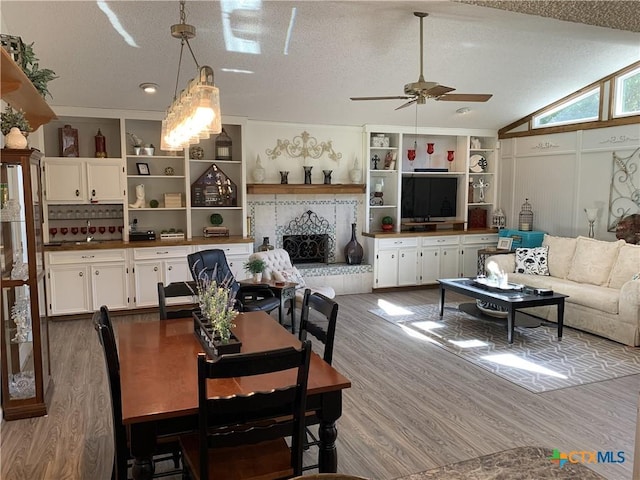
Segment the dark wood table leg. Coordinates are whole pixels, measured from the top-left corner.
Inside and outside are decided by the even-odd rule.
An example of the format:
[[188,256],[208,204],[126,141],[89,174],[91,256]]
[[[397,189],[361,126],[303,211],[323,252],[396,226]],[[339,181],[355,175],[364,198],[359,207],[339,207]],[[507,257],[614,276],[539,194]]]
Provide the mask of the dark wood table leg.
[[562,340],[563,327],[564,307],[564,298],[562,298],[557,305],[557,326],[558,330],[557,331],[558,341]]
[[515,320],[516,310],[512,307],[514,306],[509,306],[508,309],[508,326],[507,324],[508,332],[508,343],[511,344],[513,343],[514,332]]
[[318,417],[320,421],[318,431],[319,435],[318,468],[320,473],[336,473],[338,460],[335,442],[337,438],[337,433],[336,422],[342,412],[342,395],[341,391],[324,394],[322,400],[322,409],[318,410]]
[[152,459],[156,444],[155,426],[151,423],[136,424],[131,426],[130,433],[131,454],[134,458],[134,462],[132,468],[132,476],[134,480],[149,480],[153,478],[154,470],[154,464]]
[[445,300],[445,289],[443,285],[441,283],[440,288],[440,299],[439,301],[440,315],[441,319],[443,316]]

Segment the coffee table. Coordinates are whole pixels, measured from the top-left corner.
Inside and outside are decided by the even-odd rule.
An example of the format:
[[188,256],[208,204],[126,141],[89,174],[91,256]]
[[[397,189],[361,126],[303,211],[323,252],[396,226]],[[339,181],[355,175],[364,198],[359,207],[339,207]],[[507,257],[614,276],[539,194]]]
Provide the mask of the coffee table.
[[438,279],[440,287],[440,317],[443,318],[446,289],[460,294],[492,303],[504,308],[508,313],[507,319],[508,343],[513,343],[516,310],[531,307],[550,305],[557,305],[557,329],[558,342],[562,337],[564,310],[564,302],[567,295],[555,293],[551,295],[538,295],[531,293],[533,289],[526,286],[524,291],[504,290],[496,291],[475,283],[473,279],[465,278],[458,278],[454,279]]

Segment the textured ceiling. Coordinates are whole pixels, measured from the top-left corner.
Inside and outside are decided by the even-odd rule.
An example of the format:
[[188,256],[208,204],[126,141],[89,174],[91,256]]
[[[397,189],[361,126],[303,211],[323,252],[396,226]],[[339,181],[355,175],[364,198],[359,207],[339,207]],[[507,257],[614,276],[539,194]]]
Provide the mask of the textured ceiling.
[[[589,25],[452,1],[210,1],[186,0],[187,22],[197,26],[197,35],[191,43],[199,63],[214,67],[223,113],[258,120],[337,125],[415,125],[434,127],[487,128],[496,130],[640,59],[640,33]],[[179,1],[32,1],[0,0],[1,33],[20,35],[27,44],[33,42],[42,67],[52,68],[59,78],[50,83],[51,105],[161,111],[165,111],[174,96],[180,43],[170,35],[170,26],[179,22]],[[416,108],[395,109],[403,100],[350,102],[352,96],[402,95],[404,85],[419,79],[419,24],[414,11],[428,11],[424,24],[424,79],[457,89],[454,93],[490,93],[494,96],[486,103],[444,102],[430,101]],[[179,89],[197,72],[190,55],[185,51]],[[255,54],[239,51],[225,41],[225,24],[237,44],[257,46]],[[568,2],[516,2],[545,4],[547,12],[562,12]],[[137,86],[145,81],[159,84],[156,95],[144,95]],[[583,2],[601,10],[604,3],[615,12],[621,2]],[[616,14],[640,26],[637,11]],[[463,116],[455,112],[466,106],[472,110]]]
[[523,0],[513,1],[477,1],[457,0],[463,3],[472,4],[516,12],[578,23],[629,31],[640,32],[640,1],[622,1],[600,0],[576,1]]

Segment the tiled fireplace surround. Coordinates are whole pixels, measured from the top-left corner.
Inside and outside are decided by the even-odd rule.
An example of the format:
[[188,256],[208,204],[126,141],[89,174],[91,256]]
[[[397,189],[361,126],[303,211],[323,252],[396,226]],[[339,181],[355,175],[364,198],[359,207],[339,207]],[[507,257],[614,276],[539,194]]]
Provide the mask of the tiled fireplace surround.
[[335,251],[330,253],[330,264],[297,265],[309,286],[332,286],[337,294],[371,293],[373,273],[372,265],[346,265],[344,257],[344,246],[351,240],[351,223],[357,223],[358,241],[365,247],[361,232],[364,220],[364,195],[248,195],[248,214],[251,219],[251,236],[256,239],[255,250],[262,244],[263,237],[269,237],[271,245],[282,249],[282,236],[287,233],[287,228],[290,222],[311,211],[328,222],[330,231],[317,233],[327,233],[335,239]]

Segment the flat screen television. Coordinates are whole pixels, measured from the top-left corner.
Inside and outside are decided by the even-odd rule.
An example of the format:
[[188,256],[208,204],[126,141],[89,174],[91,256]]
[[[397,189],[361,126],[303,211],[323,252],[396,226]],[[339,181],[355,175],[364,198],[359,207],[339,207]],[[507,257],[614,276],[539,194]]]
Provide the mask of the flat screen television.
[[450,177],[404,177],[402,180],[402,191],[401,214],[403,218],[428,221],[434,218],[455,217],[457,210],[457,193],[458,179]]

